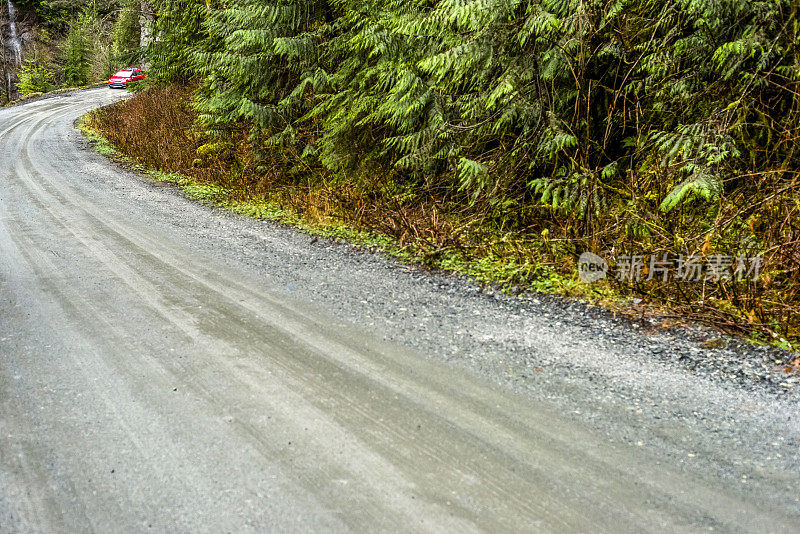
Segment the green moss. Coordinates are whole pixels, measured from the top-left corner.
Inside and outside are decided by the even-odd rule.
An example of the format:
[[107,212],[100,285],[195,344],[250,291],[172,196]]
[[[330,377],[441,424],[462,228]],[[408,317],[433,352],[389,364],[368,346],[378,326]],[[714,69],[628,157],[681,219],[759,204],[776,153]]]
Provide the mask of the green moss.
[[77,123],[77,127],[87,139],[95,151],[100,154],[105,156],[119,158],[124,158],[121,153],[106,140],[98,131],[91,127],[90,123],[92,119],[91,111],[79,118]]
[[204,144],[197,148],[196,153],[197,158],[194,162],[199,162],[195,166],[207,165],[211,160],[228,160],[231,156],[233,151],[233,147],[232,143],[228,142],[217,141],[217,142],[208,143]]

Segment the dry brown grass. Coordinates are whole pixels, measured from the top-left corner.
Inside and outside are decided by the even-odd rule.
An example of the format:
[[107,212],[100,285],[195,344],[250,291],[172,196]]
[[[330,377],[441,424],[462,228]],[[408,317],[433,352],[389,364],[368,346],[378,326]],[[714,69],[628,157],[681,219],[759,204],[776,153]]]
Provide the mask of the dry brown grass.
[[172,87],[145,91],[122,103],[97,111],[92,118],[92,126],[96,128],[116,147],[126,155],[140,161],[147,166],[167,172],[180,172],[202,180],[216,181],[224,174],[221,167],[198,168],[193,166],[197,148],[203,144],[203,138],[193,126],[197,114],[191,107],[191,87]]
[[361,179],[357,183],[332,179],[323,168],[305,169],[298,174],[299,158],[290,153],[271,154],[256,163],[249,150],[245,128],[233,132],[225,150],[212,152],[208,158],[200,158],[204,148],[215,142],[195,127],[197,115],[191,104],[192,87],[171,87],[147,90],[122,103],[99,110],[91,118],[91,126],[96,129],[123,154],[149,167],[165,172],[179,173],[204,182],[213,183],[231,189],[231,195],[241,200],[269,198],[313,221],[339,220],[362,230],[371,230],[405,241],[423,242],[436,249],[448,246],[468,246],[457,238],[464,235],[455,226],[469,226],[470,218],[461,216],[459,224],[455,224],[456,214],[448,211],[443,203],[424,191],[418,191],[415,200],[400,204],[394,196],[384,194],[385,179],[376,176],[372,184]]

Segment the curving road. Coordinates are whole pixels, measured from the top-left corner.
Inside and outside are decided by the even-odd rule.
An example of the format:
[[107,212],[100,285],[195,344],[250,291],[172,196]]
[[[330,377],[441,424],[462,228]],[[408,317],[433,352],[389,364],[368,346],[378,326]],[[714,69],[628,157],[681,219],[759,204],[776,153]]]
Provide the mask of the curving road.
[[[466,365],[433,355],[438,342],[465,360],[500,349],[464,348],[456,325],[502,324],[505,311],[474,296],[457,297],[381,259],[333,247],[313,245],[301,234],[273,225],[243,219],[184,199],[179,193],[121,170],[90,150],[72,124],[84,111],[122,97],[104,88],[65,95],[0,110],[0,532],[55,532],[438,531],[583,531],[797,531],[800,525],[797,501],[796,424],[774,415],[797,402],[756,396],[751,402],[764,409],[734,429],[742,436],[727,442],[705,438],[723,427],[727,402],[743,403],[742,393],[719,387],[712,407],[682,382],[673,389],[653,393],[655,404],[642,416],[613,400],[597,398],[597,421],[576,415],[578,394],[568,394],[568,379],[556,376],[514,389],[486,364]],[[688,422],[655,414],[669,403],[705,405],[712,414]],[[755,443],[781,439],[779,463],[763,463]],[[691,378],[665,367],[664,384]],[[608,371],[604,388],[612,381],[623,391],[622,377]],[[552,337],[570,338],[568,329]]]

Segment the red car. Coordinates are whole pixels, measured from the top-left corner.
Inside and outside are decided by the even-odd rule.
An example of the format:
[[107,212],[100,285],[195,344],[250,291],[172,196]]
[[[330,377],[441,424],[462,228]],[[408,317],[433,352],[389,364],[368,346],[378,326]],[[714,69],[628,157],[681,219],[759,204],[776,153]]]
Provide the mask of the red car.
[[120,88],[125,88],[128,83],[145,79],[145,73],[139,69],[133,68],[126,68],[119,71],[108,80],[109,88],[119,87]]

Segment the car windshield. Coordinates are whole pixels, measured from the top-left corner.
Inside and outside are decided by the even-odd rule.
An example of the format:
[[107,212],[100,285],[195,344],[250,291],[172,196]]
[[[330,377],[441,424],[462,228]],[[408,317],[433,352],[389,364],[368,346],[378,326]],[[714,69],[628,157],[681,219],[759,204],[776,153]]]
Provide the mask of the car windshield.
[[133,71],[129,70],[119,70],[115,75],[115,77],[126,77],[131,75]]

